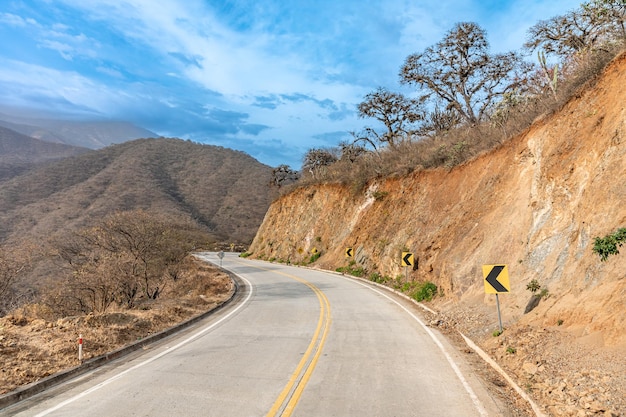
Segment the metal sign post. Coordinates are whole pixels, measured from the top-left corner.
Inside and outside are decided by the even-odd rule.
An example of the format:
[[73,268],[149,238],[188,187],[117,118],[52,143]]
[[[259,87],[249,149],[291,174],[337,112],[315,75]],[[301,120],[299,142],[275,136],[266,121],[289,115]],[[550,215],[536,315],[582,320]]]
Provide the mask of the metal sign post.
[[499,325],[499,330],[501,334],[503,332],[503,328],[501,316],[500,305],[499,300],[498,293],[496,293],[496,298],[497,310]]
[[222,267],[222,260],[224,256],[224,252],[223,251],[219,251],[217,255],[220,259],[220,267]]
[[501,334],[503,331],[499,299],[499,293],[506,293],[510,292],[510,286],[508,272],[508,268],[506,264],[502,264],[498,265],[482,265],[483,272],[485,293],[488,294],[495,294],[496,296],[497,311],[499,324],[499,330]]

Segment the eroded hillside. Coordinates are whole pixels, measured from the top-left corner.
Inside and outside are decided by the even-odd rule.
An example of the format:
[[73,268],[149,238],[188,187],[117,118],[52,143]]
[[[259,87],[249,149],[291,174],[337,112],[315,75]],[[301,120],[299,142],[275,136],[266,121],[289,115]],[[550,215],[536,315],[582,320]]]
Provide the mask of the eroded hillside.
[[[367,192],[355,197],[346,186],[322,185],[298,189],[274,202],[249,250],[254,257],[298,263],[309,258],[314,247],[322,253],[315,265],[332,270],[347,265],[345,249],[354,247],[356,264],[369,271],[395,277],[406,274],[401,264],[402,251],[414,252],[418,268],[409,272],[409,280],[434,282],[444,293],[431,304],[454,321],[510,369],[542,402],[546,411],[554,415],[622,415],[626,368],[624,357],[626,345],[626,249],[604,262],[592,250],[594,237],[603,237],[626,225],[626,59],[624,53],[611,64],[594,86],[586,89],[555,114],[537,121],[528,131],[492,151],[454,169],[419,170],[406,177],[394,178],[371,184]],[[498,327],[494,295],[484,295],[482,264],[508,263],[512,292],[500,296],[506,338],[495,338],[490,334]],[[527,314],[523,314],[531,294],[526,288],[534,278],[547,293],[537,308]],[[586,398],[571,383],[577,377],[608,394]],[[555,363],[561,358],[573,362],[570,369],[559,375]],[[504,355],[502,350],[514,342],[517,355]],[[587,374],[594,367],[599,375]],[[611,364],[595,363],[607,359]]]

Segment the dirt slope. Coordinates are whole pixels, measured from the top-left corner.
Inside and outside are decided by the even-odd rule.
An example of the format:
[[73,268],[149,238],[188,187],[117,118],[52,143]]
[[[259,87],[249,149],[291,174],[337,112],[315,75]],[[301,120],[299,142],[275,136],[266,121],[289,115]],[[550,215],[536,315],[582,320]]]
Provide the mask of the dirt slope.
[[[595,85],[581,93],[556,114],[538,121],[524,134],[462,166],[449,170],[418,171],[407,177],[390,179],[372,184],[366,194],[354,197],[348,189],[337,185],[325,185],[296,190],[273,203],[249,251],[255,257],[302,263],[314,247],[322,253],[316,265],[332,270],[346,265],[345,248],[354,247],[356,264],[394,278],[405,273],[400,260],[402,251],[412,251],[418,260],[418,269],[410,271],[409,280],[436,282],[444,295],[431,303],[446,323],[465,331],[517,378],[519,383],[537,399],[549,416],[626,415],[626,250],[603,263],[592,251],[594,237],[603,237],[626,225],[626,74],[626,54],[615,59]],[[500,296],[505,332],[500,338],[491,335],[498,327],[494,295],[485,295],[481,265],[498,263],[508,264],[512,292]],[[534,311],[523,314],[531,294],[526,287],[533,278],[548,292]]]

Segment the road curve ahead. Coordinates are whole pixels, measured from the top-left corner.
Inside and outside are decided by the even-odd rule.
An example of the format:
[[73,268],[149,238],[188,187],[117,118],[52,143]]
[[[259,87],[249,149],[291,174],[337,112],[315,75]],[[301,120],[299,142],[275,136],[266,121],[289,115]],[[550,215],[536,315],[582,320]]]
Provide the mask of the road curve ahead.
[[419,320],[414,305],[360,281],[321,271],[243,259],[227,252],[222,260],[213,252],[199,256],[238,275],[245,283],[240,300],[205,320],[197,326],[144,351],[130,356],[1,411],[0,416],[262,416],[411,416],[446,417],[499,416],[505,414],[468,369],[459,353]]

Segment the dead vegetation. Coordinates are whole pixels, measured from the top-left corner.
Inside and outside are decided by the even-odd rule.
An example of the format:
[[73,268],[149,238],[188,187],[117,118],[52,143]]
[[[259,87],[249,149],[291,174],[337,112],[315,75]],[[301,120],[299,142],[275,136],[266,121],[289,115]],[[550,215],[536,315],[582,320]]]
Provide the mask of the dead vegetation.
[[519,52],[490,54],[486,31],[471,21],[458,23],[437,43],[420,52],[409,55],[400,70],[400,82],[415,89],[410,97],[381,87],[366,96],[358,108],[359,116],[375,123],[375,127],[367,126],[360,132],[352,132],[353,140],[333,148],[311,150],[305,155],[300,182],[282,190],[285,194],[299,186],[328,183],[348,184],[358,194],[371,180],[406,175],[416,170],[440,167],[452,168],[495,148],[526,131],[538,118],[551,116],[596,81],[607,64],[624,50],[626,39],[626,8],[622,0],[590,0],[582,3],[578,8],[563,15],[540,21],[529,30],[524,49],[529,55],[537,55],[538,63],[531,63]]
[[149,336],[211,309],[230,297],[234,287],[229,277],[215,268],[188,256],[183,264],[177,281],[166,288],[157,300],[144,299],[137,303],[137,308],[132,310],[118,306],[112,307],[105,312],[96,314],[81,314],[59,318],[46,304],[33,304],[25,305],[0,319],[0,353],[1,361],[0,394],[6,393],[18,387],[72,367],[78,365],[78,339],[82,334],[84,360],[88,360]]
[[494,118],[472,125],[461,125],[444,132],[440,132],[435,135],[402,141],[391,147],[382,148],[375,152],[366,152],[353,160],[340,157],[312,175],[303,172],[301,179],[296,183],[283,188],[283,194],[287,194],[295,188],[322,183],[335,183],[350,185],[355,194],[361,192],[368,183],[372,180],[406,175],[416,170],[441,167],[450,168],[460,165],[473,158],[497,147],[514,137],[523,133],[539,118],[546,117],[558,111],[573,97],[592,85],[609,62],[623,51],[623,46],[615,46],[608,50],[595,52],[578,58],[576,62],[572,62],[567,79],[561,84],[556,97],[547,91],[521,102],[514,103],[499,115],[499,119]]

